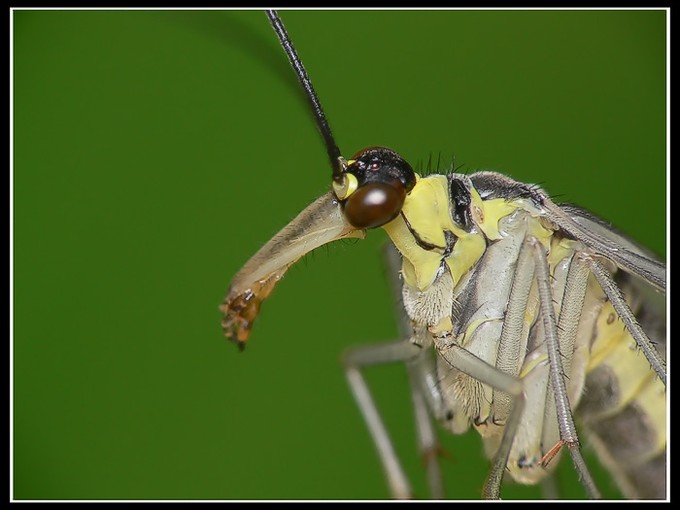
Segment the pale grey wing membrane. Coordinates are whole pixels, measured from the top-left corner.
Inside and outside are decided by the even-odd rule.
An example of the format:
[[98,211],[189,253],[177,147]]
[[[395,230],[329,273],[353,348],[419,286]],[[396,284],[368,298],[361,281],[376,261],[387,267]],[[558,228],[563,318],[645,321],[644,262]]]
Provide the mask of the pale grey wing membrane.
[[468,176],[482,198],[503,198],[510,200],[521,198],[530,199],[539,209],[543,209],[546,217],[570,236],[582,242],[597,253],[613,261],[623,270],[642,279],[651,285],[664,292],[666,287],[666,267],[650,252],[634,243],[609,225],[584,209],[568,204],[555,204],[539,187],[518,182],[504,175],[489,171],[481,171]]
[[543,205],[546,212],[546,217],[556,224],[569,235],[582,242],[596,252],[615,262],[622,270],[637,276],[665,293],[666,285],[666,268],[664,263],[660,261],[648,250],[639,246],[614,229],[596,216],[581,208],[568,204],[557,205],[545,197]]

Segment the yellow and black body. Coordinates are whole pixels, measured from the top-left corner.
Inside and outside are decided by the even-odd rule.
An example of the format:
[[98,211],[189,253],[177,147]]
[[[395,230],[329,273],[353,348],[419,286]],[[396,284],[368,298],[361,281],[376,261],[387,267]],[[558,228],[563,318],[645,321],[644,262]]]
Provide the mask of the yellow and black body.
[[523,484],[538,484],[551,473],[564,446],[569,450],[586,493],[593,498],[599,495],[581,455],[574,418],[627,498],[663,499],[666,495],[666,352],[665,307],[666,267],[656,257],[583,209],[554,203],[542,189],[493,172],[434,174],[420,177],[396,151],[383,147],[367,147],[345,161],[336,146],[315,92],[277,13],[269,11],[269,18],[307,95],[327,149],[332,169],[332,190],[317,199],[269,241],[235,274],[221,308],[224,335],[244,348],[262,304],[291,265],[315,248],[339,239],[364,237],[369,229],[384,228],[397,251],[403,312],[408,318],[406,338],[398,342],[349,350],[343,358],[348,382],[373,438],[394,497],[410,497],[410,488],[360,371],[371,364],[402,362],[408,367],[421,447],[427,460],[431,491],[438,496],[437,468],[432,455],[438,445],[427,425],[432,416],[452,433],[463,433],[472,426],[481,434],[491,467],[482,495],[498,499],[504,474]]
[[[414,328],[412,342],[431,347],[433,338],[448,338],[488,364],[525,381],[527,404],[505,468],[518,483],[539,483],[558,462],[544,462],[560,438],[549,386],[549,363],[536,286],[532,286],[525,308],[521,332],[514,340],[516,353],[510,366],[498,366],[498,350],[521,248],[527,238],[537,239],[545,249],[551,277],[555,313],[559,316],[570,266],[582,254],[602,256],[554,221],[556,206],[541,189],[492,172],[419,176],[392,150],[372,147],[348,159],[342,179],[345,183],[313,203],[257,253],[235,278],[223,308],[225,334],[243,346],[262,300],[267,297],[287,268],[305,253],[335,239],[364,236],[367,228],[382,226],[402,257],[403,304]],[[666,387],[653,371],[592,274],[588,280],[574,345],[561,355],[568,361],[567,392],[574,414],[627,497],[665,497]],[[462,433],[473,425],[483,437],[487,455],[493,459],[500,444],[509,410],[499,391],[462,372],[440,357],[435,360],[435,378],[441,403],[433,413],[451,432]],[[602,257],[628,295],[631,307],[638,312],[643,328],[650,329],[661,358],[665,358],[664,306],[656,307],[637,297],[634,277],[616,269],[617,265]],[[568,222],[578,218],[594,221],[587,212],[571,207]],[[643,250],[630,243],[615,249],[649,257]],[[623,242],[617,234],[612,242]]]

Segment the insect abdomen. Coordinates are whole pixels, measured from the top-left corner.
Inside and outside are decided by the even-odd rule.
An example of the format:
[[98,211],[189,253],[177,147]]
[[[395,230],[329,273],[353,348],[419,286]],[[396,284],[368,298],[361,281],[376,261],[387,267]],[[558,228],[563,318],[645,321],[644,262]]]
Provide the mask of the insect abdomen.
[[[623,494],[630,499],[661,499],[666,497],[666,400],[664,385],[653,371],[608,301],[600,311],[593,334],[590,361],[588,365],[584,393],[577,411],[588,439],[604,466],[609,470]],[[658,344],[662,353],[665,349],[665,328],[663,319],[655,316],[652,308],[644,302],[635,307],[642,326]],[[629,286],[629,296],[636,290]]]

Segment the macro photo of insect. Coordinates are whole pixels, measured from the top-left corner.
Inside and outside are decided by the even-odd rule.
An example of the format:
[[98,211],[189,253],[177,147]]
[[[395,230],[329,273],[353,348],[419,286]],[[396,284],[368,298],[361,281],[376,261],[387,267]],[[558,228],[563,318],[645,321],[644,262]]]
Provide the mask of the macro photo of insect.
[[668,300],[667,291],[669,9],[242,10],[18,10],[13,15],[13,227],[12,500],[125,500],[303,501],[354,500],[670,500]]
[[[559,494],[550,479],[563,449],[569,452],[584,492],[590,498],[602,498],[583,456],[580,437],[588,439],[626,497],[650,499],[666,497],[666,373],[665,264],[647,249],[630,240],[602,220],[576,205],[557,205],[543,189],[491,171],[457,173],[453,162],[447,173],[433,172],[429,161],[423,177],[393,149],[372,145],[347,158],[341,155],[312,84],[278,13],[268,10],[269,19],[304,90],[327,149],[332,175],[332,190],[318,198],[261,248],[235,276],[222,306],[224,334],[244,349],[261,306],[288,269],[301,257],[324,244],[346,238],[364,238],[368,230],[383,227],[394,247],[385,253],[402,312],[401,339],[351,348],[341,357],[349,386],[373,439],[393,498],[412,498],[411,486],[362,373],[374,365],[400,363],[408,373],[418,445],[432,498],[444,498],[440,461],[441,449],[432,421],[456,435],[473,428],[483,437],[484,451],[492,463],[482,489],[483,498],[499,499],[504,476],[524,485],[545,483],[546,493]],[[575,418],[583,425],[577,433]]]

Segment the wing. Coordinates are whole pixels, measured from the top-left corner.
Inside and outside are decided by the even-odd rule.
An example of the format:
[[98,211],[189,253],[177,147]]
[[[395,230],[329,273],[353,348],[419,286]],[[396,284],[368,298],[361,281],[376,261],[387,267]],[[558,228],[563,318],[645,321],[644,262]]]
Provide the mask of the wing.
[[642,279],[665,293],[666,285],[666,268],[664,263],[659,260],[648,250],[638,245],[603,221],[587,211],[572,205],[557,205],[546,197],[542,196],[546,217],[556,224],[568,234],[582,242],[596,252],[615,262],[619,268]]

